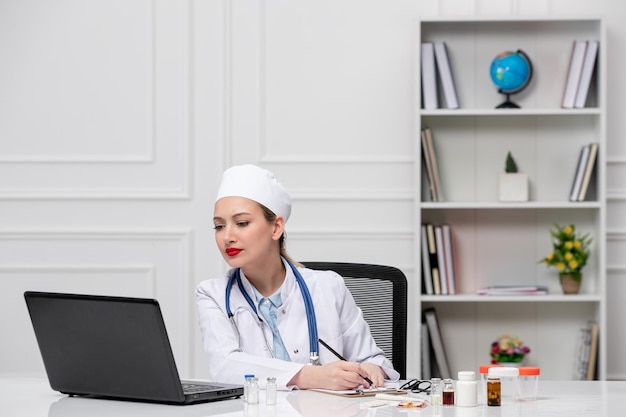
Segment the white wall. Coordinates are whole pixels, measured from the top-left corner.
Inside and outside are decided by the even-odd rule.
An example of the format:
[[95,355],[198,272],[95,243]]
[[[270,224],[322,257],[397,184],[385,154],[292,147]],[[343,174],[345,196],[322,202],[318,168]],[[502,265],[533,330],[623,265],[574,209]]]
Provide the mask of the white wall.
[[[0,333],[4,342],[0,346],[0,373],[44,373],[21,295],[27,289],[158,297],[161,302],[182,375],[203,377],[207,374],[197,331],[193,289],[199,281],[222,274],[225,265],[214,247],[211,219],[213,199],[221,170],[234,163],[255,162],[274,170],[293,194],[295,206],[288,228],[289,250],[296,259],[360,261],[396,265],[414,282],[420,276],[413,270],[411,157],[414,144],[412,91],[416,20],[421,16],[528,15],[594,15],[607,19],[609,51],[626,51],[625,4],[619,0],[576,1],[356,0],[329,1],[255,0],[91,0],[1,0],[0,5],[0,297]],[[608,213],[609,379],[626,379],[626,334],[621,331],[626,295],[626,222],[621,215],[626,207],[626,122],[619,112],[625,90],[624,59],[619,52],[608,55],[609,208]],[[416,373],[418,349],[409,337],[409,377]]]

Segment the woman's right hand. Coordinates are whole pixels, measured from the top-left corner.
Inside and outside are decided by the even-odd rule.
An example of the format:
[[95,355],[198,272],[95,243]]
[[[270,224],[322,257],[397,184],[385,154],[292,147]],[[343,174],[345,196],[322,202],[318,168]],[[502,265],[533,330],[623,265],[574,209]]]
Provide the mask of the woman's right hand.
[[329,364],[318,366],[314,366],[306,365],[295,375],[287,385],[292,386],[294,385],[302,389],[312,388],[336,390],[348,390],[355,389],[362,385],[366,388],[369,388],[369,384],[362,378],[369,376],[364,368],[358,362],[336,361]]

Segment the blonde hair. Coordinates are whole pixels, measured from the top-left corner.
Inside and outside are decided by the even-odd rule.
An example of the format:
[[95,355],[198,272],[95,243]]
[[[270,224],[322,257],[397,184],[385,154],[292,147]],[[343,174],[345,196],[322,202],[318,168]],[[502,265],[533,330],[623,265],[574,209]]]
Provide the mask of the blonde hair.
[[[280,255],[288,261],[297,267],[303,267],[303,265],[290,257],[287,252],[286,247],[286,233],[284,230],[283,233],[279,239],[278,243],[280,251]],[[262,204],[257,202],[261,208],[263,212],[264,218],[270,223],[274,222],[278,216],[276,214]]]

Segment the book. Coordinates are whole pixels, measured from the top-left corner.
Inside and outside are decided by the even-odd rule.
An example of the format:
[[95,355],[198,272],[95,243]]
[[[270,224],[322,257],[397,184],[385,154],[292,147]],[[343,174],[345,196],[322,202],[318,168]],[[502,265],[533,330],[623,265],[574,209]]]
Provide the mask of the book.
[[446,105],[447,109],[455,109],[459,108],[459,103],[457,93],[451,68],[447,46],[445,42],[435,42],[434,45],[436,65],[439,74]]
[[428,141],[425,129],[421,131],[422,154],[424,161],[425,169],[428,182],[429,195],[432,201],[438,201],[438,197],[437,197],[432,166],[431,153],[429,149]]
[[589,156],[587,162],[585,166],[585,170],[578,199],[578,201],[585,201],[587,192],[592,174],[595,166],[595,162],[597,155],[598,147],[598,143],[590,143]]
[[573,108],[575,103],[576,96],[580,82],[583,64],[587,46],[587,41],[577,40],[573,42],[568,71],[562,102],[562,108]]
[[421,380],[430,380],[432,376],[431,367],[431,345],[430,338],[428,330],[428,326],[425,321],[423,316],[421,326],[421,356],[420,354],[421,362]]
[[582,68],[580,81],[575,100],[574,107],[579,108],[584,108],[586,103],[590,85],[596,62],[598,53],[599,45],[599,41],[588,41],[587,47]]
[[399,389],[393,386],[398,384],[396,383],[390,383],[389,386],[366,388],[361,387],[353,390],[336,390],[312,388],[311,391],[351,398],[354,397],[358,398],[363,397],[373,397],[378,394],[397,395],[404,395],[408,393],[408,391]]
[[585,144],[581,149],[576,170],[574,179],[570,193],[570,201],[578,201],[578,196],[579,196],[583,178],[584,177],[585,169],[589,155],[590,146]]
[[511,285],[495,285],[480,288],[476,291],[478,295],[511,295],[509,296],[518,295],[543,295],[548,294],[548,286]]
[[448,280],[448,294],[452,295],[456,294],[456,273],[455,269],[456,263],[455,251],[452,233],[452,227],[448,224],[443,224],[442,227],[443,240],[444,244],[445,252],[446,272]]
[[434,44],[431,42],[423,42],[421,46],[421,71],[422,93],[422,107],[425,109],[438,109],[437,83]]
[[594,380],[595,378],[597,359],[598,340],[598,336],[599,331],[597,322],[593,321],[588,322],[589,336],[589,352],[587,358],[586,380]]
[[442,378],[451,378],[453,377],[451,373],[447,355],[435,309],[431,307],[424,310],[423,313],[427,324],[431,342],[433,349],[434,357],[438,370],[437,374],[433,373],[433,376]]
[[583,328],[580,328],[577,333],[575,353],[573,379],[576,380],[586,380],[587,366],[587,359],[589,347],[590,337],[590,329],[587,327]]
[[441,292],[442,295],[449,295],[448,280],[448,275],[446,258],[445,247],[443,239],[443,234],[441,226],[438,225],[434,227],[435,234],[435,238],[439,271],[440,282]]
[[421,224],[421,241],[422,261],[423,289],[423,293],[430,295],[434,294],[432,274],[430,263],[430,258],[426,226]]
[[433,285],[433,290],[435,295],[441,295],[441,286],[437,252],[435,236],[434,227],[432,224],[426,224],[427,236],[429,252],[429,260],[431,269],[431,273]]
[[435,149],[434,146],[434,142],[432,132],[430,128],[427,127],[423,129],[425,134],[428,150],[428,152],[432,167],[433,179],[435,187],[435,194],[437,197],[436,201],[440,202],[444,201],[441,187],[441,183]]

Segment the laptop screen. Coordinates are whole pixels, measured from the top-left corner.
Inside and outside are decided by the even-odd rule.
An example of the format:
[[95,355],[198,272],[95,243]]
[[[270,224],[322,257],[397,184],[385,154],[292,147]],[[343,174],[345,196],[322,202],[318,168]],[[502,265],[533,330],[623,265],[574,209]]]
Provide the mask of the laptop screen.
[[158,302],[150,299],[27,292],[25,297],[45,367],[52,389],[68,394],[90,395],[150,400],[162,402],[180,402],[185,399]]

